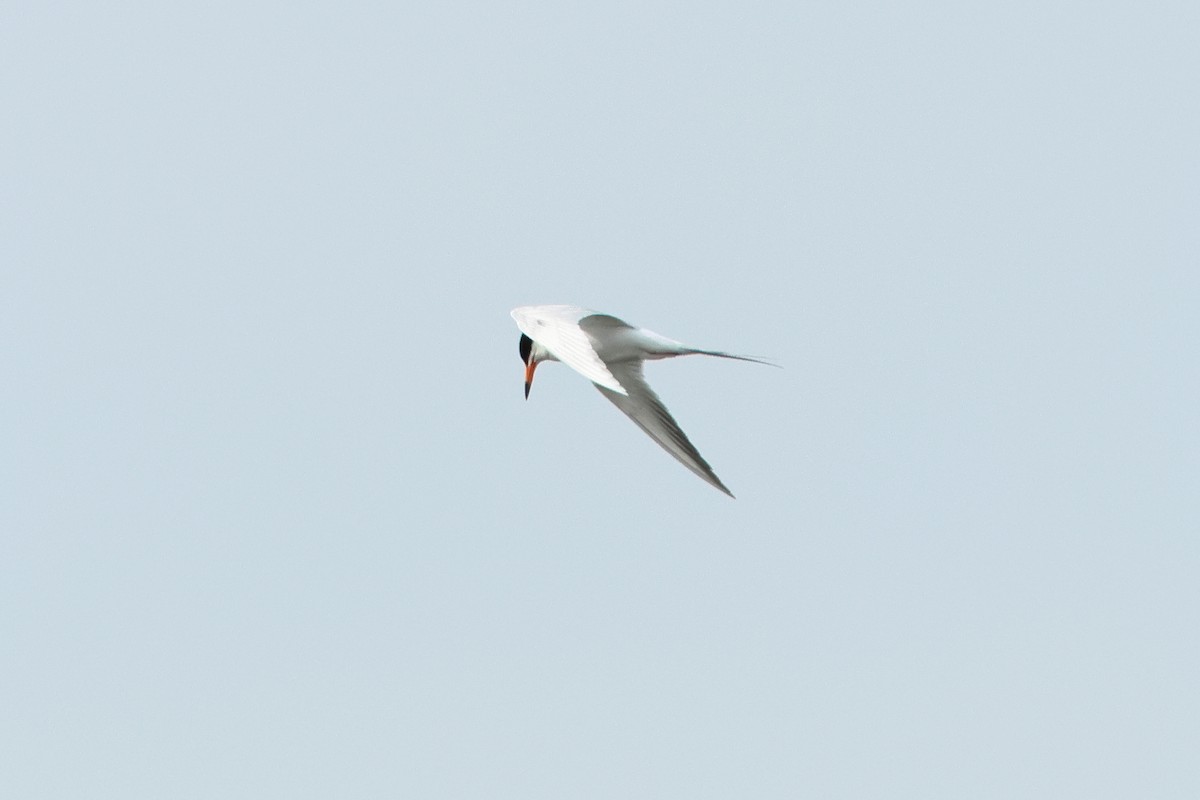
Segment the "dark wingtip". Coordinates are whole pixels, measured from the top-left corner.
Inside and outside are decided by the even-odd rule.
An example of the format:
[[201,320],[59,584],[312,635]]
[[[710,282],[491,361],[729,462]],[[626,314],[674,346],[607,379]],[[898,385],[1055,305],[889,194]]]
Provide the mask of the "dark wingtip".
[[732,499],[737,499],[734,495],[715,474],[710,472],[708,476],[704,478],[718,490]]

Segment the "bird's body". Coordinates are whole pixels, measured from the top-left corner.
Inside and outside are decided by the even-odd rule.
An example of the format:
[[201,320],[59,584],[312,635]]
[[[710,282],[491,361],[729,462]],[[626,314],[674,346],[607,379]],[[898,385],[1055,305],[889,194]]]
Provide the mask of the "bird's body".
[[645,329],[635,327],[613,316],[570,305],[541,305],[515,308],[511,313],[523,335],[521,339],[521,356],[526,365],[526,398],[537,363],[548,360],[561,361],[593,382],[597,389],[670,454],[703,479],[726,494],[733,496],[692,444],[643,378],[643,361],[686,355],[700,354],[763,363],[759,359],[693,348]]

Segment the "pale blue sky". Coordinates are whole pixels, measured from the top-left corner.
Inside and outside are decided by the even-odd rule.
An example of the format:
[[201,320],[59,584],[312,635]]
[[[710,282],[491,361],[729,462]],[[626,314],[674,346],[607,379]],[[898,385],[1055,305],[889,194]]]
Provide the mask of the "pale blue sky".
[[[1107,798],[1200,796],[1200,553],[1197,314],[1200,297],[1200,13],[1194,3],[780,4],[23,3],[0,10],[0,643],[0,796],[19,798]],[[728,500],[664,454],[576,374],[549,364],[524,402],[513,305],[580,303],[696,345],[774,357],[785,370],[699,358],[649,365],[651,382],[738,500]]]

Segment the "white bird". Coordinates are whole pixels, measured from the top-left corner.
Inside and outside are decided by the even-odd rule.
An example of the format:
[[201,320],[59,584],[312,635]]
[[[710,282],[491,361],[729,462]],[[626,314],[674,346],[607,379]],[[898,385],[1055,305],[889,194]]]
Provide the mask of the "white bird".
[[645,329],[635,327],[615,317],[572,305],[519,306],[510,312],[522,334],[519,345],[521,358],[525,365],[525,395],[527,400],[536,367],[543,361],[561,361],[593,382],[597,389],[665,450],[700,477],[729,496],[734,497],[692,444],[643,377],[644,360],[699,354],[774,365],[756,358],[690,347]]

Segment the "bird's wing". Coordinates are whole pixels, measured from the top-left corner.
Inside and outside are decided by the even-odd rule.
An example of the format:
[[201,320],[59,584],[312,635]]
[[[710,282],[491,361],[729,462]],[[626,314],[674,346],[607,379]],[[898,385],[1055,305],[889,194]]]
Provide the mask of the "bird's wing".
[[620,394],[598,383],[597,389],[632,420],[657,443],[694,473],[727,495],[733,496],[692,444],[657,396],[644,380],[641,361],[610,363],[609,368],[628,393]]
[[558,359],[596,384],[622,396],[627,395],[627,390],[598,355],[589,336],[579,325],[579,320],[595,313],[589,310],[574,306],[527,306],[513,309],[511,314],[521,331],[549,351]]

